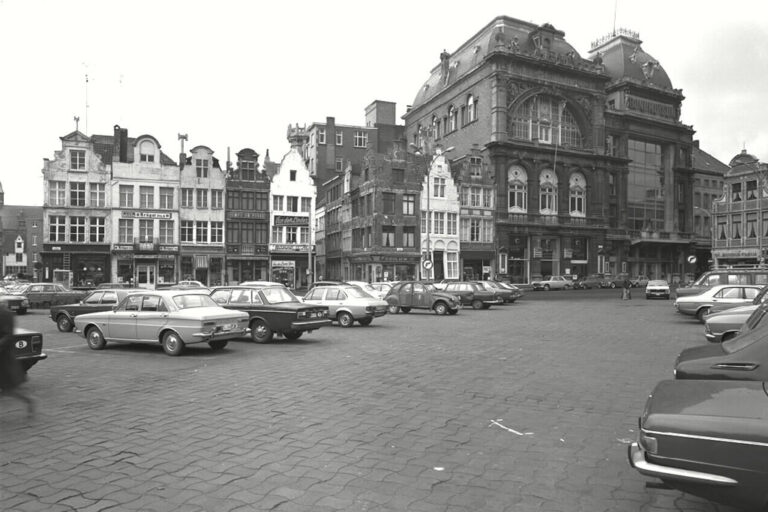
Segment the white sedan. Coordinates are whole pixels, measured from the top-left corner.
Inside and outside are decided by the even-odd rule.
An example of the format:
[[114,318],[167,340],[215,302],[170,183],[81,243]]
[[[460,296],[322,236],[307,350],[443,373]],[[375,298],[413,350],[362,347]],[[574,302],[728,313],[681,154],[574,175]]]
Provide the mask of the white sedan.
[[563,276],[543,276],[545,277],[541,280],[532,281],[533,290],[542,290],[546,291],[553,290],[566,290],[573,287],[573,281]]

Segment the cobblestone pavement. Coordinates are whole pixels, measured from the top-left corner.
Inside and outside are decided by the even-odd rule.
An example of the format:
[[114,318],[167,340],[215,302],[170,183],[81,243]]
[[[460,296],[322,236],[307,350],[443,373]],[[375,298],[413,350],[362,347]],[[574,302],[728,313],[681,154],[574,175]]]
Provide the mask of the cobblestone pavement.
[[239,340],[220,353],[194,348],[179,358],[166,356],[159,347],[109,345],[105,351],[91,351],[77,334],[60,334],[42,310],[18,318],[21,326],[43,328],[49,359],[32,368],[26,388],[39,400],[37,416],[28,421],[20,403],[0,398],[0,511],[413,511],[556,511],[724,511],[728,509],[676,491],[645,486],[648,480],[627,465],[626,445],[636,437],[637,418],[656,381],[671,377],[673,359],[681,349],[705,342],[701,324],[674,313],[670,301],[618,300],[617,291],[532,292],[517,304],[441,317],[425,312],[385,316],[368,327],[326,327],[294,342],[278,341],[264,345]]

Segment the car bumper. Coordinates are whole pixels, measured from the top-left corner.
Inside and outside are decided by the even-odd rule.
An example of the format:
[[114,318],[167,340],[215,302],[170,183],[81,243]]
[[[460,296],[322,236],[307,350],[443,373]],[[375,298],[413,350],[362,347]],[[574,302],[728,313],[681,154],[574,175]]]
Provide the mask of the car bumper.
[[247,336],[250,330],[249,328],[239,328],[226,331],[220,331],[211,333],[210,331],[204,332],[199,332],[192,335],[194,339],[188,341],[184,340],[185,343],[193,343],[214,341],[221,340],[229,340]]
[[647,461],[645,455],[645,450],[636,442],[630,444],[628,448],[628,456],[630,465],[644,475],[655,477],[665,480],[674,480],[697,484],[701,484],[717,486],[737,486],[739,482],[731,478],[720,475],[661,465],[652,463]]
[[322,319],[318,319],[303,321],[296,321],[291,323],[291,331],[308,331],[320,328],[321,327],[327,326],[332,324],[331,319],[327,318]]
[[24,369],[27,370],[37,363],[39,361],[43,360],[47,358],[47,354],[43,352],[39,354],[34,354],[21,356],[17,356],[17,359],[21,364]]
[[646,290],[646,296],[649,297],[665,298],[669,296],[669,292],[667,291],[651,290],[653,291]]

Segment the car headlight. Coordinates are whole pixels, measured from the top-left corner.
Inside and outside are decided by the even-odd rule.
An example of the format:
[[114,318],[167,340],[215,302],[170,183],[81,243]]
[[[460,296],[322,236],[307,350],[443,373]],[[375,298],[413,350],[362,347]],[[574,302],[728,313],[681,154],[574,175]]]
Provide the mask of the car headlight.
[[638,441],[639,445],[647,452],[653,454],[657,454],[658,450],[658,442],[656,438],[649,435],[642,430],[641,430],[639,434]]

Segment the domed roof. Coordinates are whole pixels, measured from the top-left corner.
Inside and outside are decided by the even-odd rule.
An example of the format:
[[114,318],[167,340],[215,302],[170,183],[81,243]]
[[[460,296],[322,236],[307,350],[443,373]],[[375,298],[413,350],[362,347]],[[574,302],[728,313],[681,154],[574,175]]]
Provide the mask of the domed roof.
[[752,165],[756,164],[759,160],[754,156],[748,153],[744,148],[740,153],[733,157],[731,161],[729,162],[729,166],[732,168],[743,165]]
[[650,85],[665,89],[673,89],[670,78],[659,62],[641,48],[642,43],[638,34],[624,30],[620,30],[595,43],[589,53],[594,55],[593,60],[601,59],[606,72],[612,79],[617,80],[628,78]]
[[547,22],[541,26],[506,16],[499,16],[490,22],[452,54],[443,51],[440,56],[441,63],[431,70],[430,76],[419,90],[412,104],[413,109],[426,102],[480,64],[487,55],[493,51],[501,50],[531,56],[550,57],[553,62],[565,63],[576,66],[582,64],[588,64],[564,38],[564,32],[558,30]]

